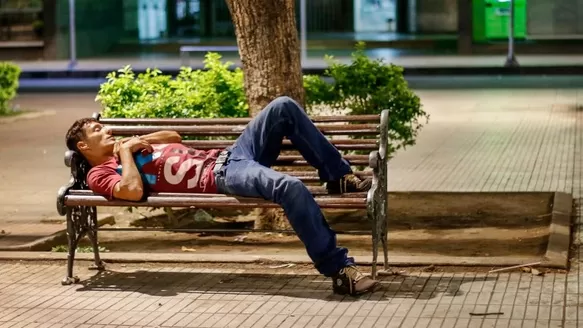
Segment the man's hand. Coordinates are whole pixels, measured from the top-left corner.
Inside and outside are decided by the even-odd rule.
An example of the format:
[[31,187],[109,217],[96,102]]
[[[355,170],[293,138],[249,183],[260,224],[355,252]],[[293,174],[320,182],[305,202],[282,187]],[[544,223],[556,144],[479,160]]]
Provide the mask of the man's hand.
[[138,137],[133,137],[124,142],[119,142],[117,149],[118,150],[117,154],[123,167],[121,181],[114,186],[113,194],[114,198],[136,201],[140,200],[144,196],[144,191],[142,179],[133,157],[133,154],[141,150],[143,152],[147,151],[152,152],[153,148],[148,142]]
[[119,153],[126,148],[132,154],[136,152],[141,150],[147,152],[153,152],[153,148],[150,143],[138,137],[133,137],[129,138],[125,138],[117,142],[114,146],[114,155],[118,161],[120,157]]
[[[157,144],[177,143],[181,143],[182,139],[178,133],[174,131],[159,131],[150,134],[139,136],[141,137],[127,137],[120,139],[114,144],[114,148],[113,152],[116,159],[119,160],[120,156],[119,154],[122,148],[122,146],[131,140],[135,139],[139,139],[143,141],[148,145]],[[140,149],[147,149],[152,151],[151,147],[146,148],[138,148],[136,151]]]
[[132,139],[132,137],[126,137],[120,139],[115,142],[113,150],[113,154],[116,160],[119,161],[120,159],[119,153],[121,150],[121,146],[128,141]]
[[134,153],[140,150],[145,150],[148,152],[153,152],[153,148],[150,143],[138,137],[133,137],[121,145],[121,148],[129,149],[130,153]]

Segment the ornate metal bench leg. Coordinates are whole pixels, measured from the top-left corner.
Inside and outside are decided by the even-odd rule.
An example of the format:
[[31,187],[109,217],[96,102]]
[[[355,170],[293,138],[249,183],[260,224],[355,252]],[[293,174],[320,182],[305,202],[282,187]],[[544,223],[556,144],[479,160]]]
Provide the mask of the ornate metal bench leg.
[[76,251],[78,240],[77,230],[73,221],[73,216],[72,211],[74,210],[70,207],[67,211],[67,226],[68,246],[67,269],[67,276],[61,281],[62,285],[70,285],[79,282],[79,278],[73,275],[73,269]]
[[384,270],[387,271],[389,270],[388,257],[388,219],[387,217],[383,217],[384,221],[386,221],[382,225],[383,228],[381,232],[381,240],[383,248],[384,260]]
[[[379,224],[379,230],[381,242],[382,242],[384,259],[384,270],[387,271],[389,270],[388,257],[388,227],[389,223],[388,212],[388,199],[387,190],[381,194],[382,195],[379,200],[378,216]],[[386,186],[383,186],[384,190],[386,190]]]
[[377,167],[378,181],[380,190],[378,194],[375,194],[377,206],[377,216],[379,224],[379,228],[380,238],[383,246],[384,262],[384,270],[389,271],[388,260],[388,178],[388,166],[389,124],[389,110],[384,110],[381,112],[380,135],[379,144],[380,142],[378,161],[376,167]]
[[89,238],[92,244],[94,255],[94,264],[88,268],[91,270],[98,270],[100,271],[105,270],[105,266],[103,262],[100,258],[99,249],[98,237],[98,233],[97,228],[98,228],[97,215],[97,211],[96,207],[88,207],[89,217],[89,228],[87,232]]
[[369,219],[371,220],[372,228],[372,250],[373,254],[372,265],[372,278],[375,279],[377,274],[378,244],[378,228],[377,219],[375,214],[369,210]]
[[369,156],[369,165],[373,170],[373,179],[371,188],[368,192],[367,197],[367,214],[372,226],[372,250],[373,254],[372,267],[372,278],[376,279],[377,272],[378,250],[378,246],[381,230],[379,224],[379,207],[377,193],[379,185],[378,174],[379,176],[379,165],[378,167],[379,160],[377,151],[372,151]]

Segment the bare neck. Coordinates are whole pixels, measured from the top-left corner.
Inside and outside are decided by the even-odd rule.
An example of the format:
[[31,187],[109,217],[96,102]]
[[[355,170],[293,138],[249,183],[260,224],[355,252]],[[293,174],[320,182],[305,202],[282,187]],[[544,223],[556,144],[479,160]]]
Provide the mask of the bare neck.
[[112,158],[114,156],[109,155],[95,156],[89,156],[85,155],[85,157],[90,165],[93,167],[100,165],[106,162]]

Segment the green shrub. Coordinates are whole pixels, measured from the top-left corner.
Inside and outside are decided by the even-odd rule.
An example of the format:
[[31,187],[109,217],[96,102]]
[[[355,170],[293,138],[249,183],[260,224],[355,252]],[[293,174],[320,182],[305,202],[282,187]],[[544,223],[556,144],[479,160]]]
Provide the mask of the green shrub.
[[[167,118],[190,117],[204,118],[221,117],[248,117],[248,105],[245,95],[243,81],[243,73],[241,69],[229,70],[231,62],[221,63],[221,56],[215,53],[207,53],[205,60],[205,70],[193,70],[189,68],[182,68],[176,80],[156,69],[148,69],[147,72],[136,76],[129,66],[109,74],[106,82],[102,84],[96,100],[102,103],[104,117],[148,118]],[[381,60],[368,58],[364,52],[364,43],[359,43],[352,55],[353,63],[345,64],[335,61],[333,57],[325,57],[330,66],[325,72],[324,78],[314,75],[304,76],[304,86],[306,94],[306,108],[311,113],[317,108],[341,111],[346,115],[371,114],[378,114],[384,109],[390,109],[389,140],[389,157],[398,149],[414,144],[418,132],[422,127],[421,120],[430,118],[422,108],[420,100],[409,87],[403,76],[403,69],[393,64],[387,65]]]
[[317,106],[328,106],[338,110],[346,110],[345,114],[378,114],[385,109],[389,109],[390,116],[389,131],[389,143],[388,147],[389,157],[398,149],[414,144],[418,132],[422,127],[421,120],[428,121],[429,117],[423,109],[419,99],[409,87],[403,76],[403,68],[392,64],[388,65],[381,59],[371,59],[364,53],[364,43],[359,43],[352,55],[352,63],[344,64],[329,56],[325,57],[329,65],[324,75],[332,82],[328,82],[319,76],[304,76],[304,85],[306,92],[306,107],[310,110]]
[[0,115],[5,115],[10,113],[11,109],[9,103],[16,95],[19,84],[19,80],[21,69],[17,65],[7,62],[0,62]]
[[[75,249],[77,253],[93,253],[93,247],[91,246],[79,246]],[[68,248],[69,249],[67,245],[59,245],[52,247],[51,251],[54,252],[68,252]],[[101,246],[98,246],[99,253],[100,252],[108,252],[110,251],[106,248]]]
[[144,73],[136,75],[129,66],[108,74],[106,82],[101,85],[96,101],[100,102],[103,108],[102,116],[107,117],[146,118],[177,118],[181,117],[200,118],[227,117],[243,117],[248,116],[248,108],[243,85],[243,73],[241,69],[229,70],[231,62],[221,63],[221,55],[214,53],[208,53],[205,59],[205,70],[194,70],[182,67],[179,74],[174,80],[170,75],[163,75],[159,69],[149,69]]

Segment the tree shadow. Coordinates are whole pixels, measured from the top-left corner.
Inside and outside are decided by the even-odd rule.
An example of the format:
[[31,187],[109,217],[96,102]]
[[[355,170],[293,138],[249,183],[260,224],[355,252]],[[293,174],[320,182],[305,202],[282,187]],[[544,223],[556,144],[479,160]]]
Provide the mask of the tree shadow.
[[[76,291],[126,291],[156,296],[169,297],[192,293],[201,294],[238,294],[261,295],[276,295],[296,298],[347,301],[354,301],[358,298],[340,296],[332,293],[331,280],[321,275],[309,274],[229,273],[197,272],[153,271],[140,271],[127,272],[106,270],[99,272],[90,278],[81,282],[82,286]],[[443,277],[439,275],[425,275],[421,276],[411,275],[379,276],[381,282],[379,287],[372,293],[366,294],[361,297],[379,300],[392,298],[431,299],[443,294],[451,296],[463,296],[461,289],[462,284],[478,281],[490,281],[497,280],[496,276]]]

